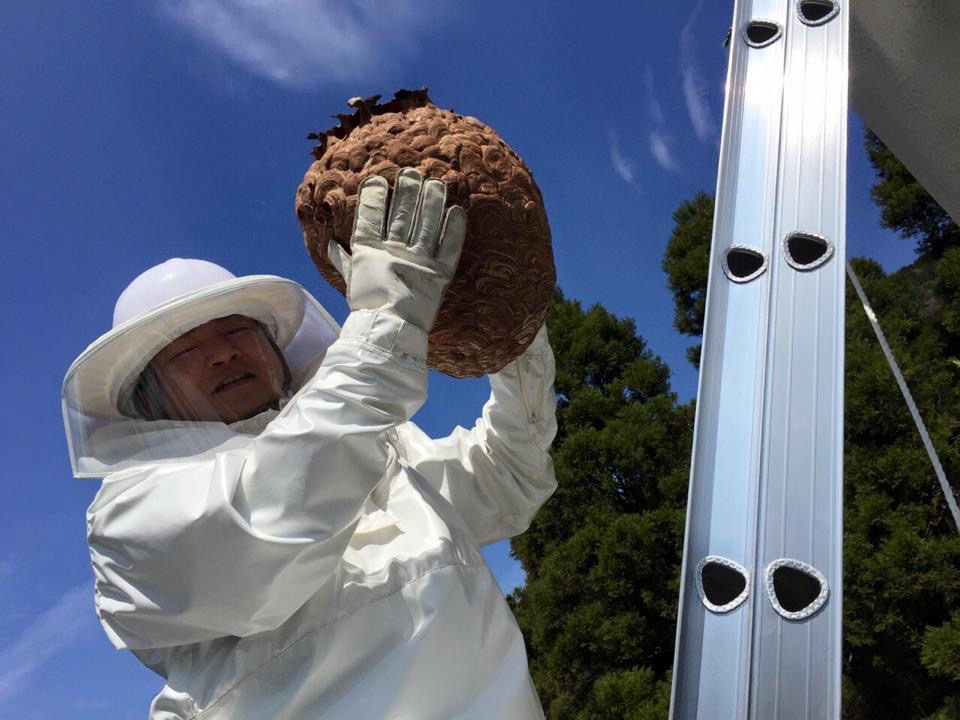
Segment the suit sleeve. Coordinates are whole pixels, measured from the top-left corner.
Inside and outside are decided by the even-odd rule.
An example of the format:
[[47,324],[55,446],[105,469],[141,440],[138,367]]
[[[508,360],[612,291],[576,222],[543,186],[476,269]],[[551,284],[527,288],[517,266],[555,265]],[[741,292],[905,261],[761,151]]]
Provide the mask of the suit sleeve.
[[555,371],[554,357],[544,327],[524,354],[499,372],[489,376],[491,394],[473,428],[469,430],[459,427],[446,438],[433,440],[410,422],[397,429],[404,442],[408,460],[454,507],[465,521],[479,544],[487,544],[519,534],[526,530],[536,512],[555,490],[556,482],[549,448],[556,433],[556,397],[553,387]]
[[426,334],[387,313],[354,312],[311,381],[266,429],[245,448],[225,451],[203,461],[155,464],[108,476],[87,514],[88,540],[95,577],[98,615],[108,636],[117,648],[142,649],[184,644],[226,636],[242,636],[277,628],[332,577],[359,518],[361,505],[397,457],[384,432],[409,419],[426,398]]

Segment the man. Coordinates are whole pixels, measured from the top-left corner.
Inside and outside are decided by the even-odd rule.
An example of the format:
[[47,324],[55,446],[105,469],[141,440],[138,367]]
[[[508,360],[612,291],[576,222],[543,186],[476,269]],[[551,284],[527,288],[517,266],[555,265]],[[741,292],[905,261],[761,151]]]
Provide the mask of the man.
[[543,329],[524,355],[490,378],[492,394],[474,428],[433,441],[408,420],[426,398],[426,338],[459,257],[466,226],[462,208],[447,207],[444,185],[408,170],[399,172],[388,213],[386,181],[371,177],[361,187],[350,257],[342,258],[351,312],[340,332],[320,306],[293,282],[267,276],[237,278],[203,261],[169,261],[137,278],[118,300],[113,329],[89,347],[72,366],[64,382],[64,412],[75,474],[106,477],[87,515],[98,614],[109,639],[167,678],[151,707],[151,719],[381,718],[522,720],[544,717],[529,677],[522,637],[478,547],[522,532],[556,485],[547,449],[555,433],[552,354]]

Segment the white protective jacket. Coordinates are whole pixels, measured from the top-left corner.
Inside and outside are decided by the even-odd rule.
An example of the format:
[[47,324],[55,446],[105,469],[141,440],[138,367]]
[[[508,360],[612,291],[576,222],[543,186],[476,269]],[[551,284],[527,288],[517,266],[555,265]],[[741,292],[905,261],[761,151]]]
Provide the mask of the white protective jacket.
[[312,379],[258,436],[206,459],[156,463],[108,475],[87,514],[88,536],[96,583],[97,612],[113,645],[129,649],[167,681],[151,705],[151,720],[193,719],[516,720],[544,717],[528,672],[523,639],[478,547],[523,532],[556,485],[548,448],[556,432],[553,355],[543,330],[523,356],[490,378],[492,394],[474,428],[434,441],[408,420],[426,399],[426,334],[389,313],[353,312]]

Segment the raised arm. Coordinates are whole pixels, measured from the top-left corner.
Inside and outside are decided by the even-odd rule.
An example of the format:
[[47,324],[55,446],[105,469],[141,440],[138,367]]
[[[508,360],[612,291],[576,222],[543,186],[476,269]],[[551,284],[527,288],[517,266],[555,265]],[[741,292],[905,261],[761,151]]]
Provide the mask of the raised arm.
[[[109,638],[119,648],[144,649],[196,642],[224,636],[244,636],[278,627],[330,579],[353,532],[365,499],[386,474],[394,452],[383,433],[408,419],[426,398],[426,338],[446,285],[456,268],[465,228],[461,209],[444,210],[445,194],[442,184],[403,172],[399,175],[389,219],[386,212],[387,185],[381,178],[371,179],[362,186],[353,241],[352,272],[347,273],[348,300],[353,311],[313,379],[249,447],[226,451],[206,460],[142,467],[108,477],[88,513],[88,536],[95,575],[98,613]],[[421,214],[403,212],[413,207],[424,209]]]
[[410,422],[397,430],[410,448],[408,460],[457,510],[467,523],[479,543],[486,544],[516,535],[526,530],[535,513],[557,487],[552,462],[548,451],[557,430],[555,414],[556,398],[553,388],[555,365],[545,326],[525,353],[498,373],[489,376],[491,395],[472,430],[459,427],[447,438],[433,440]]

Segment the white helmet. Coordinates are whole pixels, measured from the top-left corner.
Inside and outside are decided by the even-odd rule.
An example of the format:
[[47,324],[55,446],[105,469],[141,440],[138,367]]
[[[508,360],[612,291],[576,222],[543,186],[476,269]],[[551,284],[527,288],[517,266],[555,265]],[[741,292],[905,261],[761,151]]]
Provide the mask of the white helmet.
[[112,329],[92,343],[72,364],[65,377],[62,390],[64,417],[75,476],[99,476],[119,468],[118,458],[100,457],[92,440],[98,433],[102,439],[104,427],[124,423],[129,431],[130,420],[137,420],[132,401],[133,390],[146,366],[157,352],[185,333],[215,319],[237,314],[253,318],[261,323],[284,356],[294,378],[295,390],[315,368],[326,349],[339,335],[339,326],[311,295],[294,281],[267,275],[237,277],[220,266],[203,260],[175,258],[153,267],[136,277],[119,297],[115,305]]

